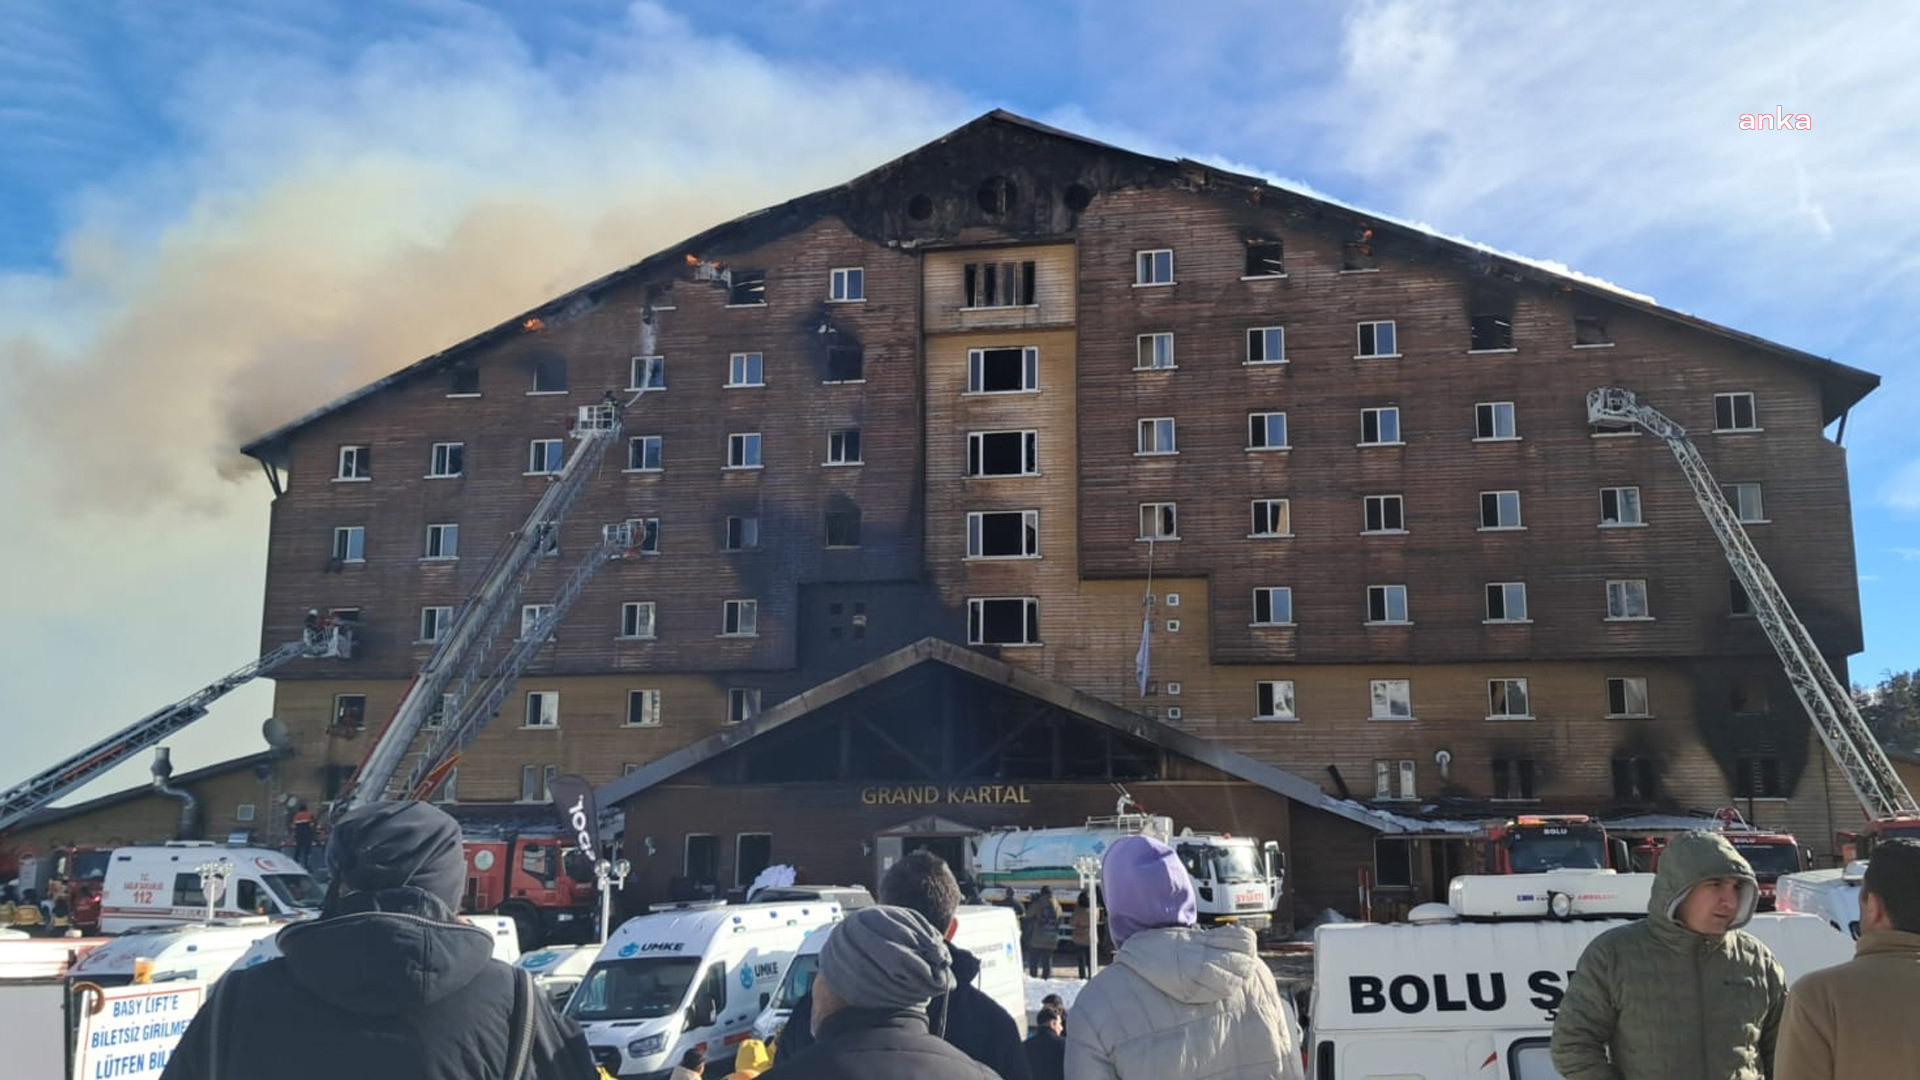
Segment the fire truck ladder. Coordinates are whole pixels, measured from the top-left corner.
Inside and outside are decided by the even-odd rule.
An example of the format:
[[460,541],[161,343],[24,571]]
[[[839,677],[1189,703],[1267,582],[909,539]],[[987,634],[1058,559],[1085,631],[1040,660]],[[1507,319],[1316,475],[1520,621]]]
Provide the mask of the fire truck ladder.
[[354,775],[336,801],[336,810],[348,810],[374,801],[409,797],[411,786],[395,786],[410,748],[434,715],[457,710],[468,689],[477,681],[540,558],[611,446],[618,442],[622,432],[621,406],[613,402],[581,407],[571,435],[579,442],[522,526],[494,558],[480,584],[456,613],[449,629],[416,676]]
[[229,692],[298,658],[345,658],[351,655],[353,641],[349,626],[337,623],[311,629],[301,640],[285,643],[232,673],[62,761],[0,795],[0,831],[10,828],[49,804],[88,783],[143,750],[153,746],[206,715],[211,705]]
[[638,523],[630,521],[602,527],[602,540],[577,564],[549,605],[549,610],[522,632],[496,671],[473,699],[450,704],[427,747],[416,757],[407,777],[404,798],[425,799],[432,795],[487,724],[493,720],[518,679],[539,652],[551,639],[552,633],[598,571],[608,562],[636,555],[641,539]]
[[1920,813],[1920,805],[1904,785],[1859,712],[1847,688],[1836,678],[1806,627],[1801,623],[1685,429],[1656,409],[1639,401],[1630,390],[1604,386],[1588,394],[1589,423],[1610,426],[1636,426],[1667,442],[1692,487],[1696,500],[1721,544],[1733,572],[1751,600],[1754,611],[1820,737],[1871,819]]

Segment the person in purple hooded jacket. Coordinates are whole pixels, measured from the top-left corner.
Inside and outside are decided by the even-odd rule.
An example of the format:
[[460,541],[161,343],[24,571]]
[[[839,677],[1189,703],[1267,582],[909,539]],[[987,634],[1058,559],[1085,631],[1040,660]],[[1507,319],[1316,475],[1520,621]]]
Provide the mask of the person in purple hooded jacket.
[[1170,847],[1145,836],[1129,836],[1115,842],[1103,856],[1103,895],[1116,952],[1112,964],[1095,975],[1078,994],[1067,1031],[1065,1080],[1301,1080],[1304,1074],[1293,1023],[1270,971],[1258,956],[1254,932],[1235,924],[1199,930],[1193,883]]

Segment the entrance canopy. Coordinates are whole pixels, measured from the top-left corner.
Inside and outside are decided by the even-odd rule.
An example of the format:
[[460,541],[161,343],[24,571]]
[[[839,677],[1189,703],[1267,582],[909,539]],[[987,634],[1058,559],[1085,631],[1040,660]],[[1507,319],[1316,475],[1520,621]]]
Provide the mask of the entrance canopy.
[[1026,782],[1120,783],[1163,779],[1169,754],[1179,755],[1327,813],[1385,832],[1402,831],[1353,803],[1334,798],[1299,776],[1013,665],[940,639],[926,638],[790,698],[745,723],[710,735],[599,789],[601,805],[610,807],[702,765],[716,784],[768,784],[831,781],[868,783],[905,793],[937,785],[949,802],[973,793],[981,802],[995,801],[998,789]]

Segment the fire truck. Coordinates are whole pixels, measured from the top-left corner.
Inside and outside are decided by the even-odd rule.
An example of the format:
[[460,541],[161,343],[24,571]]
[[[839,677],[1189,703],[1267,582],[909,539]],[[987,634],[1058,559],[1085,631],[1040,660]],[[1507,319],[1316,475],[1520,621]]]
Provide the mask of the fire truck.
[[1838,834],[1839,861],[1843,865],[1859,860],[1870,860],[1874,846],[1881,840],[1902,839],[1920,840],[1920,814],[1902,813],[1869,822],[1866,828],[1858,832],[1842,832]]
[[462,908],[467,913],[495,913],[513,918],[523,952],[551,943],[584,943],[594,940],[597,893],[592,853],[583,853],[568,845],[568,838],[556,830],[520,829],[490,833],[468,826],[463,843],[467,876]]
[[1538,873],[1558,869],[1625,869],[1625,859],[1620,857],[1602,825],[1587,815],[1530,815],[1487,826],[1478,857],[1488,874]]

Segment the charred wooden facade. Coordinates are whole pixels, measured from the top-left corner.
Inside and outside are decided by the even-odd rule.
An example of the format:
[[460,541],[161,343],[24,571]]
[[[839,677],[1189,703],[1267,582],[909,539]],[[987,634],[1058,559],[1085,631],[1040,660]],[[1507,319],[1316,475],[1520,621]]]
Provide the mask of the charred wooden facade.
[[[1756,623],[1737,614],[1730,574],[1680,472],[1658,440],[1589,429],[1583,401],[1596,385],[1626,385],[1691,429],[1719,478],[1751,503],[1755,541],[1827,654],[1838,664],[1861,647],[1845,455],[1824,433],[1878,378],[1655,306],[1651,302],[1191,162],[1146,158],[996,112],[850,183],[727,224],[512,319],[250,444],[276,481],[263,643],[286,641],[308,607],[356,610],[363,632],[356,658],[282,672],[276,710],[297,736],[288,782],[314,800],[351,768],[427,653],[428,608],[456,606],[548,481],[536,439],[562,439],[574,408],[662,376],[627,412],[628,435],[576,509],[526,599],[538,603],[610,521],[657,520],[657,553],[603,570],[462,765],[452,794],[467,802],[537,797],[547,767],[608,783],[924,638],[946,640],[1354,798],[1406,812],[1710,808],[1734,801],[1824,851],[1858,812],[1811,734]],[[651,814],[704,816],[728,833],[775,831],[774,856],[786,857],[780,798],[727,793],[706,764],[681,780],[626,792]],[[974,824],[1066,824],[1066,803],[1021,815],[1002,807]],[[1143,697],[1133,679],[1150,571],[1151,685]],[[891,705],[905,717],[939,715],[942,694],[926,688]],[[1088,782],[1069,817],[1111,808],[1105,779]],[[527,724],[529,695],[558,693],[558,724]],[[754,634],[728,633],[728,600],[755,602]],[[725,263],[735,285],[696,280],[688,257]],[[655,837],[663,859],[684,866],[680,837]],[[1319,842],[1267,814],[1298,852]],[[650,310],[658,360],[637,356]],[[1329,869],[1330,893],[1351,889],[1351,875]]]

